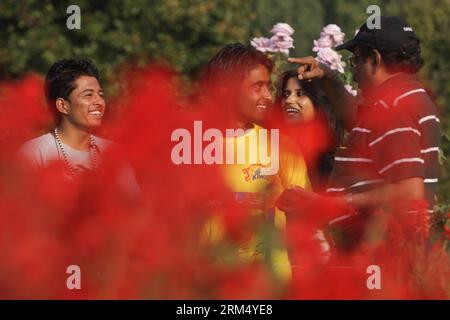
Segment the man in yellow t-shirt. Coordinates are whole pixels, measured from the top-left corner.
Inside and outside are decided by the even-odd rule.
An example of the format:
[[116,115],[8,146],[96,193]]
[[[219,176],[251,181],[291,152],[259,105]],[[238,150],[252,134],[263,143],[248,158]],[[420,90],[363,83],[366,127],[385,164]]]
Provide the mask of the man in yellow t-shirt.
[[[270,236],[264,226],[274,226],[273,231],[283,230],[286,222],[285,214],[276,208],[274,202],[287,186],[294,185],[304,188],[309,188],[306,166],[304,160],[291,144],[285,142],[284,138],[280,139],[277,129],[267,130],[258,125],[264,122],[272,103],[272,97],[270,91],[270,74],[273,66],[268,58],[253,48],[237,44],[232,44],[225,47],[211,59],[206,70],[205,79],[211,93],[215,93],[219,103],[222,102],[227,111],[227,128],[232,128],[235,134],[224,138],[224,148],[227,154],[227,161],[220,167],[225,184],[235,195],[237,202],[247,205],[249,215],[257,221],[261,221],[262,233],[259,227],[249,239],[238,245],[237,254],[238,261],[252,261],[256,259],[266,259],[278,279],[287,280],[291,278],[291,270],[287,252],[282,242],[276,241],[268,245]],[[223,215],[216,214],[206,226],[204,235],[209,243],[216,243],[225,238]]]

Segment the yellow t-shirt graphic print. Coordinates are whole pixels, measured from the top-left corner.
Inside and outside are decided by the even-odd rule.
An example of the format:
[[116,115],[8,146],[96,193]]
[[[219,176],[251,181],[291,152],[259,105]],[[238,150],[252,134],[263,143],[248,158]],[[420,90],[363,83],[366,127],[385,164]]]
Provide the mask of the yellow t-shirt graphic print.
[[[283,212],[274,207],[274,202],[287,186],[294,185],[310,189],[306,166],[303,158],[297,150],[282,137],[281,139],[273,139],[272,132],[256,125],[241,136],[224,138],[225,149],[234,146],[234,162],[221,165],[221,173],[225,183],[230,190],[234,192],[236,201],[246,204],[249,209],[248,214],[262,223],[261,225],[272,226],[275,233],[283,233],[286,221],[286,217]],[[251,261],[255,259],[264,259],[269,262],[275,276],[283,281],[291,278],[291,269],[287,251],[284,245],[276,242],[271,246],[267,246],[264,231],[268,229],[263,227],[263,232],[258,228],[248,241],[239,245],[237,257],[241,261]],[[209,243],[215,243],[223,239],[225,235],[221,215],[216,215],[207,225],[204,235]],[[245,160],[239,158],[238,149],[245,147]],[[276,148],[272,143],[279,144]],[[270,161],[267,164],[267,155]],[[279,158],[274,160],[274,156]],[[273,165],[273,160],[277,162]]]

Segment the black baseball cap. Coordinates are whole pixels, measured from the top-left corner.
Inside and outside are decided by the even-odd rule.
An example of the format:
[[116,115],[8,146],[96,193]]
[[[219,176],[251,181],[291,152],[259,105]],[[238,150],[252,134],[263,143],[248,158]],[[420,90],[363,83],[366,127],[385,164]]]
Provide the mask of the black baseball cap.
[[356,45],[364,45],[385,52],[401,52],[411,48],[406,49],[403,45],[411,39],[417,40],[417,46],[419,46],[419,41],[412,27],[402,18],[395,16],[380,16],[380,29],[375,28],[371,29],[367,26],[367,22],[362,25],[353,39],[335,48],[337,50],[347,49],[352,52]]

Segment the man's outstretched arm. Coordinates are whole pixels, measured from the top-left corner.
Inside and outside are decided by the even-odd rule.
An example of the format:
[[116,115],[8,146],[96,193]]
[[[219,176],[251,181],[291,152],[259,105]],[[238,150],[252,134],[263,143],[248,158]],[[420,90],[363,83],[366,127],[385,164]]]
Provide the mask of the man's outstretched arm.
[[310,57],[298,58],[290,58],[289,61],[291,62],[300,64],[297,70],[300,80],[306,80],[315,78],[320,79],[323,88],[336,114],[337,119],[349,132],[353,127],[356,121],[357,107],[359,99],[350,94],[345,88],[343,83],[339,78],[336,73],[331,70],[325,65],[320,63],[313,57],[309,56]]
[[378,208],[383,208],[387,210],[408,210],[415,201],[424,201],[424,185],[423,178],[419,177],[414,177],[397,181],[375,189],[368,191],[351,195],[339,196],[327,196],[304,190],[299,187],[293,186],[286,190],[280,197],[277,202],[277,207],[281,210],[285,211],[288,217],[298,215],[307,219],[314,219],[319,224],[329,221],[349,213],[353,210],[372,210]]

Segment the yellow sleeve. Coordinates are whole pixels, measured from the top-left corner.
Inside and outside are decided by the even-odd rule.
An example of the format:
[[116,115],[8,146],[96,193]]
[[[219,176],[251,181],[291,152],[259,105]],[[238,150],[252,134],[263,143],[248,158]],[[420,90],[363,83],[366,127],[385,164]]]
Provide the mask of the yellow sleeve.
[[280,153],[280,164],[279,175],[283,189],[291,185],[294,185],[310,190],[311,188],[310,182],[308,176],[306,164],[303,157],[299,151],[289,143],[284,143],[283,147]]
[[[283,189],[291,185],[295,185],[309,190],[311,189],[310,182],[308,177],[306,164],[302,155],[293,145],[294,144],[285,141],[280,153],[280,159],[279,178]],[[291,280],[292,276],[291,266],[287,249],[283,246],[282,247],[273,249],[271,253],[271,258],[275,274],[280,279],[287,282]],[[279,230],[285,230],[286,220],[286,214],[277,208],[275,208],[275,227]]]

